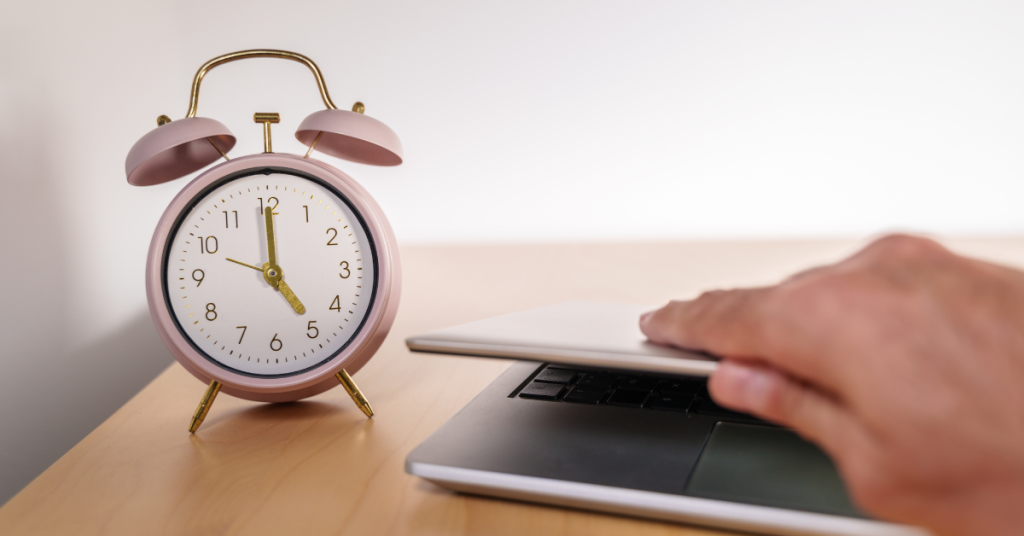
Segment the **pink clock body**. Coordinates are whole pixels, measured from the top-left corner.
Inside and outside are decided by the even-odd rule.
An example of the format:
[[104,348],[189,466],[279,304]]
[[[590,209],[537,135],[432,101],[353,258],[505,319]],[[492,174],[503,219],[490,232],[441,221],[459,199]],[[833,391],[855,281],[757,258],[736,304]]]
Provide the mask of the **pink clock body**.
[[[172,201],[159,221],[149,249],[146,276],[149,309],[161,339],[182,366],[204,383],[220,382],[225,393],[245,399],[269,402],[287,402],[313,396],[339,385],[335,375],[343,369],[353,375],[375,354],[391,328],[398,308],[401,287],[400,264],[395,237],[380,207],[356,181],[336,168],[319,161],[293,155],[266,153],[236,158],[209,169],[190,182]],[[328,311],[338,328],[293,313],[278,291],[258,287],[261,275],[214,255],[230,255],[220,240],[210,241],[210,236],[188,237],[182,226],[196,218],[223,221],[226,230],[239,231],[238,207],[217,204],[210,196],[226,189],[230,182],[263,174],[287,186],[283,190],[270,191],[257,199],[270,205],[270,193],[278,203],[287,204],[283,191],[297,200],[302,180],[310,181],[317,193],[304,203],[308,224],[311,204],[322,218],[338,218],[338,223],[324,233],[316,233],[317,240],[329,246],[343,245],[360,253],[361,268],[342,260],[337,282],[329,282],[335,275],[324,267],[289,266],[287,257],[281,261],[286,280],[303,269],[326,282],[355,288],[355,274],[374,273],[372,289],[358,290],[353,302],[330,301],[322,293],[304,296],[302,282],[289,283],[311,311]],[[279,300],[272,313],[294,315],[295,321],[309,326],[307,333],[283,343],[276,332],[266,351],[244,346],[247,326],[227,327],[241,337],[236,347],[203,338],[202,326],[213,326],[217,318],[227,321],[225,305],[188,303],[188,291],[210,281],[209,271],[238,270],[237,277],[251,283],[253,294]],[[212,259],[214,268],[188,270],[169,265],[175,261],[186,267],[197,254]],[[350,244],[340,242],[348,229],[343,223],[361,229]],[[326,350],[318,338],[342,331]],[[294,201],[287,216],[298,222],[298,203]],[[281,359],[305,359],[301,365],[281,364]],[[257,220],[243,210],[242,226]],[[248,203],[256,201],[258,192],[244,192]],[[247,258],[238,260],[257,265],[267,260]],[[208,210],[210,202],[233,210]],[[257,244],[258,235],[239,242]],[[269,332],[247,334],[268,339]],[[182,252],[170,250],[191,241]],[[279,226],[287,232],[289,223],[283,219]],[[339,212],[329,217],[331,208]]]

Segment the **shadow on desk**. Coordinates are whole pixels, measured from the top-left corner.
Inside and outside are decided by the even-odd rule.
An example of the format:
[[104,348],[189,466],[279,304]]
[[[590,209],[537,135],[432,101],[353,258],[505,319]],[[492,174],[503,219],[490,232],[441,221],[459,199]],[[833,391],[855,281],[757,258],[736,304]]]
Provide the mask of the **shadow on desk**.
[[450,531],[453,517],[461,517],[463,530],[465,535],[518,536],[525,534],[624,534],[643,533],[688,536],[723,536],[721,532],[689,525],[668,523],[654,520],[525,502],[458,493],[442,488],[424,480],[417,479],[414,489],[425,498],[415,506],[415,513],[411,517],[417,520],[416,530],[423,534],[445,534]]
[[[344,413],[351,413],[350,408],[316,400],[303,400],[289,403],[254,403],[258,405],[231,408],[219,412],[212,410],[204,423],[200,433],[192,435],[193,441],[202,444],[203,439],[220,442],[227,441],[232,442],[243,441],[250,437],[269,432],[274,426],[284,423],[296,423],[301,427],[308,427],[305,433],[316,434],[318,430],[312,425],[334,417],[340,417]],[[337,435],[337,429],[324,430],[324,437]],[[188,416],[183,416],[184,423]]]
[[4,503],[91,432],[172,363],[173,359],[159,338],[147,312],[137,316],[113,333],[79,350],[71,346],[72,341],[53,341],[56,354],[7,356],[3,358],[23,361],[16,374],[0,385],[0,407],[9,409],[0,413],[0,502]]

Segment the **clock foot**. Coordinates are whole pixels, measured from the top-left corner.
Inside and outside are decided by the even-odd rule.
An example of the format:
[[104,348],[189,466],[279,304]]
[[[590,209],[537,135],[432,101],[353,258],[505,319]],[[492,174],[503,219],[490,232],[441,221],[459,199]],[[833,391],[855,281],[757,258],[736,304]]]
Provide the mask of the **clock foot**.
[[373,417],[374,413],[368,401],[347,372],[344,369],[335,375],[356,404],[363,412],[368,417]]
[[222,384],[216,381],[211,381],[191,421],[189,429],[189,433],[195,433],[204,421],[208,412],[221,388]]

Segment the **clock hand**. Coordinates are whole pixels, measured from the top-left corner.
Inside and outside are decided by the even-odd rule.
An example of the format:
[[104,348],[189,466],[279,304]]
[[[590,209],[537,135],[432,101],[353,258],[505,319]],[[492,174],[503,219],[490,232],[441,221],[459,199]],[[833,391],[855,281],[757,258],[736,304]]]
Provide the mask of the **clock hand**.
[[280,267],[272,265],[268,262],[263,264],[263,271],[265,280],[276,289],[281,292],[289,303],[298,314],[304,314],[306,309],[288,285],[283,279],[283,273]]
[[256,268],[262,271],[265,279],[270,285],[276,289],[278,288],[278,283],[283,276],[282,271],[276,263],[276,245],[273,224],[273,215],[272,208],[268,205],[264,210],[266,234],[268,253],[268,262],[264,263],[262,268]]
[[276,248],[273,223],[273,215],[271,207],[267,206],[264,212],[266,227],[266,233],[268,252],[268,261],[271,266],[276,266]]
[[284,280],[280,278],[277,288],[282,293],[289,303],[298,314],[304,314],[306,309]]
[[240,265],[254,269],[258,271],[263,271],[263,269],[256,266],[241,262],[230,258],[226,258],[226,260]]
[[273,216],[272,208],[268,205],[264,211],[266,227],[268,254],[268,262],[264,264],[262,269],[265,279],[274,287],[281,292],[297,314],[304,314],[306,309],[301,302],[283,279],[283,272],[276,262],[276,243],[274,231]]
[[[265,272],[269,283],[280,291],[298,314],[304,314],[305,308],[301,302],[283,279],[280,270],[269,270],[269,273]],[[245,263],[227,257],[228,261],[263,272],[264,269]],[[269,269],[269,262],[266,267]]]

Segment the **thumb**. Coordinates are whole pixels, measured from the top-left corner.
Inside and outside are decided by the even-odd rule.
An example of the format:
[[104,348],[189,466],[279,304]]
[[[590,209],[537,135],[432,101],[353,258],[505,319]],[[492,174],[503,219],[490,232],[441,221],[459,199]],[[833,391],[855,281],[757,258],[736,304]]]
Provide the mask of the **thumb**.
[[835,458],[842,457],[842,451],[853,446],[861,428],[859,423],[849,411],[833,398],[809,385],[794,379],[768,366],[733,360],[723,360],[708,382],[709,391],[716,402],[725,407],[753,414],[791,428],[802,436],[820,446]]

